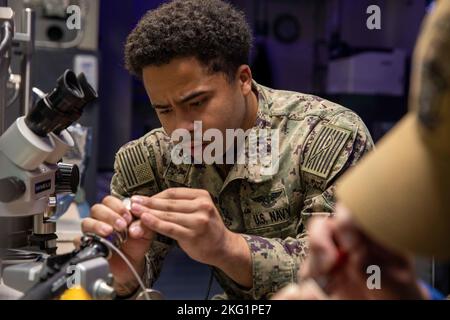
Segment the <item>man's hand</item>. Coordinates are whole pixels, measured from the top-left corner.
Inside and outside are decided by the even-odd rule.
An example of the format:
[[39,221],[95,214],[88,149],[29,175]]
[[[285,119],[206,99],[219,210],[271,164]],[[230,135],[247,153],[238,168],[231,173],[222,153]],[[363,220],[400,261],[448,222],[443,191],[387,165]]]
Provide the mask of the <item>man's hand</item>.
[[329,299],[315,281],[311,279],[309,279],[304,281],[300,285],[296,284],[290,284],[285,287],[275,294],[270,300],[325,300]]
[[132,211],[148,229],[169,237],[177,241],[182,249],[192,258],[200,262],[214,266],[222,270],[238,283],[246,287],[252,287],[251,257],[250,251],[246,242],[242,236],[232,232],[226,228],[219,213],[207,191],[198,189],[182,188],[170,188],[152,197],[132,196]]
[[[310,254],[300,271],[300,280],[314,279],[321,289],[315,287],[315,295],[322,294],[321,288],[331,299],[421,299],[427,298],[417,281],[412,261],[409,257],[379,245],[362,232],[352,220],[349,211],[339,203],[336,208],[336,218],[328,219],[319,218],[312,219],[308,227],[310,240]],[[369,265],[374,265],[380,268],[380,280],[381,288],[370,289],[366,283],[371,274],[366,272]],[[298,295],[302,296],[305,289],[304,285],[299,287]]]
[[[121,200],[112,196],[106,196],[103,200],[101,204],[95,204],[91,209],[90,218],[87,218],[82,221],[82,229],[83,233],[94,233],[100,236],[105,237],[111,234],[113,230],[120,231],[128,230],[128,240],[122,245],[121,250],[125,254],[136,269],[139,274],[143,274],[145,263],[145,253],[149,250],[154,233],[142,225],[141,221],[133,221],[131,214],[124,205]],[[109,261],[111,272],[113,273],[115,281],[115,289],[119,295],[125,295],[133,291],[139,284],[123,260],[114,253]]]

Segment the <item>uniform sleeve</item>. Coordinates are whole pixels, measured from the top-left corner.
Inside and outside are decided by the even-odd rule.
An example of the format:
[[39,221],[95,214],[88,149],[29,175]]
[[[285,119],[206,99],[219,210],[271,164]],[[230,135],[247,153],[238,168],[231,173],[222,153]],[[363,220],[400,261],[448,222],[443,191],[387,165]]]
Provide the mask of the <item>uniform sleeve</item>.
[[[314,215],[313,212],[333,212],[335,207],[335,190],[336,184],[339,178],[346,170],[355,165],[369,152],[374,149],[374,143],[368,130],[360,118],[353,112],[347,111],[342,113],[327,123],[321,123],[312,131],[311,136],[303,152],[304,158],[301,169],[305,198],[302,212],[303,222],[305,225],[307,218]],[[320,164],[325,162],[334,155],[324,152],[320,154],[320,150],[323,150],[323,145],[328,144],[321,139],[328,133],[327,129],[331,127],[334,128],[347,130],[349,135],[343,147],[335,149],[338,154],[335,161],[330,163],[326,166],[320,168]],[[318,157],[308,163],[308,160],[312,158],[319,153]]]
[[[253,286],[249,291],[241,287],[223,274],[220,270],[217,271],[219,278],[230,288],[226,292],[228,297],[232,299],[263,299],[267,298],[287,284],[297,281],[297,274],[302,262],[306,256],[308,250],[307,235],[305,231],[305,220],[315,212],[333,212],[335,203],[335,181],[347,168],[357,163],[361,157],[373,148],[373,142],[367,129],[359,117],[348,111],[337,116],[330,121],[319,123],[311,132],[303,152],[304,161],[301,169],[303,173],[304,199],[303,208],[299,214],[301,215],[297,229],[297,236],[283,239],[275,238],[268,238],[251,235],[243,235],[249,246],[252,258]],[[325,135],[328,138],[334,134],[334,139],[323,139]],[[315,162],[307,164],[308,158]],[[331,152],[326,152],[326,148],[330,148]]]
[[[152,163],[156,157],[150,147],[145,146],[138,140],[129,143],[121,148],[116,155],[114,165],[114,174],[111,181],[110,188],[111,195],[120,199],[137,195],[151,196],[159,192],[160,188],[154,174],[156,165]],[[165,258],[173,245],[173,242],[161,235],[157,235],[145,257],[146,266],[144,270],[143,281],[147,288],[151,288],[159,276]]]

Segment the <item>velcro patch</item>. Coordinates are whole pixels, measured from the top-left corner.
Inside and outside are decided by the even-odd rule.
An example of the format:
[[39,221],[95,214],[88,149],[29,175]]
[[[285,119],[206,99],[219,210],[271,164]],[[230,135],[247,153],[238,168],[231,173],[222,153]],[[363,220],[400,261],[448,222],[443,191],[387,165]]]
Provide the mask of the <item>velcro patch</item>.
[[154,180],[154,177],[149,159],[146,155],[141,144],[137,144],[130,146],[118,153],[118,164],[120,169],[123,174],[125,185],[127,189],[132,189]]
[[322,127],[313,142],[301,170],[304,172],[310,173],[325,179],[327,179],[339,154],[344,147],[347,141],[351,135],[351,131],[334,125],[329,124]]

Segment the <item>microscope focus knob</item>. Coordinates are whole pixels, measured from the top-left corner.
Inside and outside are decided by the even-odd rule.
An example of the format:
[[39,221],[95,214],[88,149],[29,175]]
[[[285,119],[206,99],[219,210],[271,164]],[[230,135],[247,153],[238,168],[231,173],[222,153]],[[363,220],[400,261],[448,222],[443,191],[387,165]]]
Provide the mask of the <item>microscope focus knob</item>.
[[61,162],[57,164],[58,168],[56,172],[55,187],[55,192],[59,194],[64,193],[76,193],[78,188],[80,177],[79,170],[77,165],[64,163]]
[[15,177],[10,177],[6,178],[0,179],[0,202],[8,203],[18,199],[19,198],[25,193],[26,189],[25,183],[21,180]]

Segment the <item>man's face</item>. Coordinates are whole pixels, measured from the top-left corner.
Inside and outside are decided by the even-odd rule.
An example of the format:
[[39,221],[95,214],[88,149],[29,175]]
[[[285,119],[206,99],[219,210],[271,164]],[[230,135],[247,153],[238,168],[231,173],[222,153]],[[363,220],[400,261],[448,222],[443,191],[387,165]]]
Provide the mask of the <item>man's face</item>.
[[246,98],[251,91],[251,73],[249,82],[237,73],[235,81],[230,82],[222,72],[211,73],[195,58],[178,58],[163,66],[149,66],[143,69],[143,82],[151,102],[166,133],[170,136],[175,129],[185,129],[189,131],[193,140],[194,121],[202,121],[202,133],[211,128],[219,129],[225,138],[225,130],[241,128],[245,120],[247,107]]

